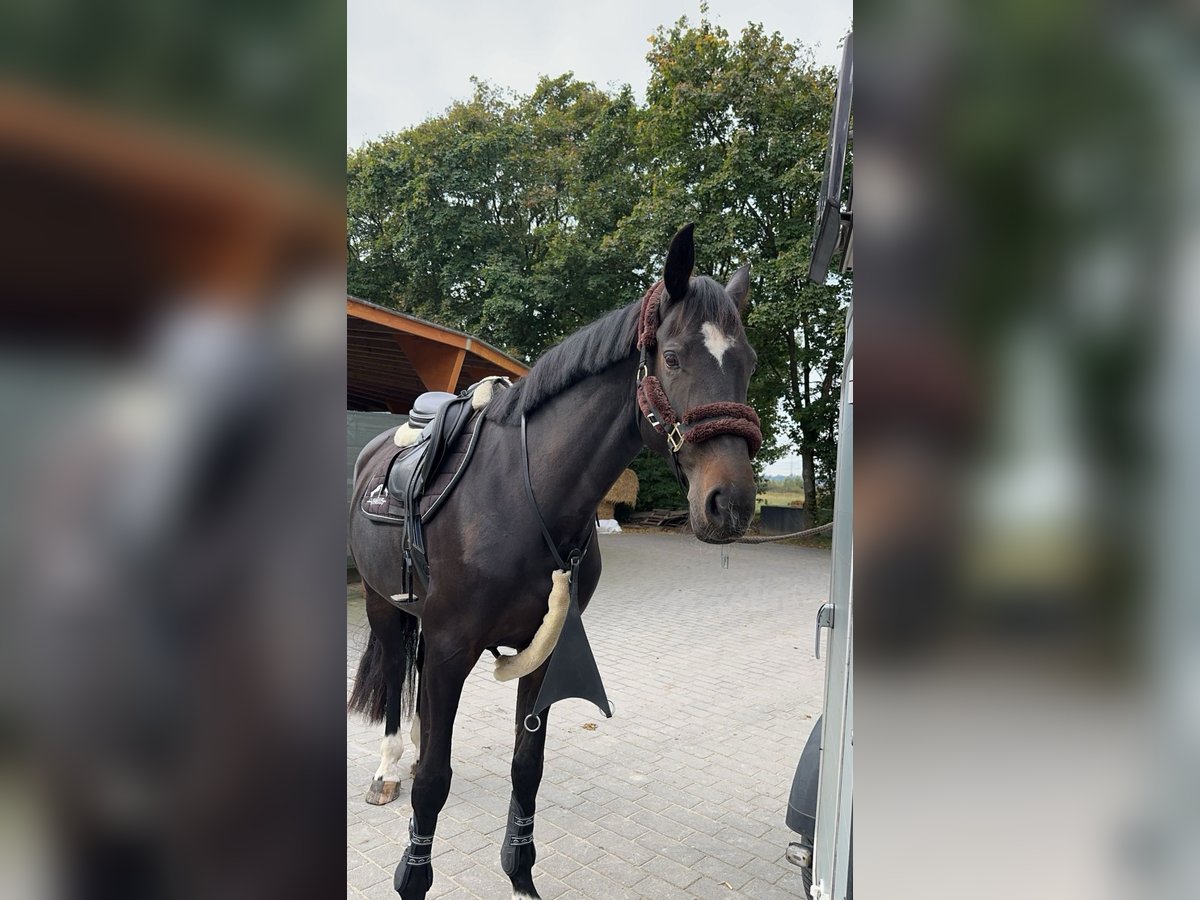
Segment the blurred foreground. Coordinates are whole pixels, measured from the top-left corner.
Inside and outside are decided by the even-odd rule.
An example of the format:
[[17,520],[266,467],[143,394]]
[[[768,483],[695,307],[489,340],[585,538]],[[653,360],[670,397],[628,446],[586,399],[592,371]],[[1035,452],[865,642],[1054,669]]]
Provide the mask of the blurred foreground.
[[1200,897],[1200,823],[1196,759],[1200,759],[1199,572],[1192,521],[1198,503],[1196,370],[1200,192],[1200,72],[1194,20],[1148,8],[1059,3],[988,5],[941,3],[858,8],[855,144],[858,401],[856,407],[856,885],[865,898]]
[[[863,895],[890,898],[1200,896],[1198,555],[1191,523],[1200,504],[1196,299],[1200,286],[1200,71],[1193,20],[1152,9],[1054,3],[989,8],[941,2],[858,9],[855,150],[857,383],[856,422],[856,880]],[[344,34],[328,9],[169,5],[64,14],[58,5],[24,4],[3,13],[6,82],[0,89],[4,330],[0,339],[0,578],[0,895],[7,897],[329,896],[343,884],[344,474],[342,121]]]
[[[344,436],[342,138],[343,18],[308,4],[270,11],[255,3],[221,11],[193,3],[99,7],[23,4],[0,15],[6,50],[0,87],[0,251],[3,261],[0,351],[0,579],[0,897],[101,898],[336,896],[342,882],[344,549],[343,506]],[[322,78],[337,102],[310,88]]]

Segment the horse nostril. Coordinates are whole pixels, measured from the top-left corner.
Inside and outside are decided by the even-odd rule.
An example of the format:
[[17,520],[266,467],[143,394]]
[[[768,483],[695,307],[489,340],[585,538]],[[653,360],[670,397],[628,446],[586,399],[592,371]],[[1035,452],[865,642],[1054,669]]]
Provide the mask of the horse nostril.
[[722,519],[724,517],[727,505],[727,500],[720,488],[714,488],[708,495],[706,501],[706,514],[710,520],[715,521]]

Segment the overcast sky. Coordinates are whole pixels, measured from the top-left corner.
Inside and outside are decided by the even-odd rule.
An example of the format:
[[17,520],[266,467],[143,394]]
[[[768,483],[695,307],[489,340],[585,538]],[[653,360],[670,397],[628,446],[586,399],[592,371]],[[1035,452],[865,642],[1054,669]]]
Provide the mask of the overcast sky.
[[[499,0],[348,0],[347,138],[349,147],[418,123],[445,110],[453,101],[470,97],[472,75],[522,93],[530,92],[541,74],[556,76],[569,71],[602,87],[629,83],[641,99],[649,71],[645,58],[648,38],[659,25],[669,25],[685,13],[693,22],[699,18],[699,2],[684,0],[528,0],[508,3]],[[839,64],[838,43],[851,26],[851,0],[709,0],[709,17],[736,35],[748,21],[762,23],[768,32],[778,30],[787,40],[810,47],[818,64]]]
[[[347,142],[350,148],[440,114],[453,102],[471,96],[471,75],[524,94],[531,91],[540,75],[557,76],[567,71],[603,87],[630,84],[640,100],[648,77],[647,39],[659,25],[669,25],[683,15],[699,20],[699,0],[527,0],[518,3],[493,0],[348,0]],[[810,48],[817,64],[839,65],[839,44],[852,22],[852,0],[709,0],[709,17],[736,37],[747,22],[761,23],[768,32],[779,31],[788,41]],[[766,468],[767,474],[799,473],[799,461],[790,455]]]

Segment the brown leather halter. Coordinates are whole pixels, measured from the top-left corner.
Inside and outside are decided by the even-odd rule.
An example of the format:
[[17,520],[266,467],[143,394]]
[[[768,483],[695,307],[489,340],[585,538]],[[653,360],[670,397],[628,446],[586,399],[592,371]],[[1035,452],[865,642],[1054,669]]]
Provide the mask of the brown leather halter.
[[746,439],[752,459],[756,455],[762,444],[761,422],[757,414],[749,405],[733,402],[719,402],[704,404],[688,409],[680,418],[676,413],[659,379],[648,371],[648,353],[656,345],[658,328],[661,323],[659,307],[664,290],[664,282],[660,280],[647,291],[642,300],[637,341],[640,357],[637,375],[637,401],[641,412],[656,431],[666,436],[671,459],[679,476],[676,455],[685,443],[700,443],[721,434],[734,434]]

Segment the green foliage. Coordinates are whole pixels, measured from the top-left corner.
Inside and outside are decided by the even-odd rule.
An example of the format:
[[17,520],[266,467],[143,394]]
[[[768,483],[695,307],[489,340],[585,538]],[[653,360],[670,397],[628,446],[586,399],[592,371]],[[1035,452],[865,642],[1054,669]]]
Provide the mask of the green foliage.
[[658,160],[650,193],[639,205],[636,227],[648,237],[671,230],[671,222],[697,222],[699,268],[724,277],[746,261],[753,264],[753,284],[746,330],[759,355],[759,371],[751,386],[750,401],[763,418],[764,442],[759,461],[778,459],[790,444],[812,459],[817,479],[831,483],[836,457],[836,420],[845,301],[838,286],[814,286],[806,280],[813,221],[822,178],[836,79],[832,69],[815,67],[777,33],[768,35],[757,25],[748,25],[735,42],[724,29],[705,21],[692,25],[685,18],[652,36],[649,59],[653,67],[643,125],[652,160]]
[[[528,360],[604,312],[637,298],[657,276],[668,240],[684,221],[697,223],[697,270],[725,279],[744,262],[753,263],[751,301],[744,321],[760,362],[748,398],[763,420],[762,465],[795,446],[814,475],[815,507],[832,481],[844,311],[850,283],[816,287],[806,281],[806,272],[836,82],[834,71],[816,66],[779,35],[749,24],[737,39],[705,19],[694,25],[685,18],[651,36],[648,57],[652,70],[644,104],[637,104],[629,87],[605,92],[568,74],[541,80],[529,96],[510,94],[477,79],[474,97],[421,124],[356,150],[348,159],[348,272],[350,292],[467,331]],[[666,464],[644,455],[635,467],[643,483],[638,508],[679,505],[678,490]]]
[[674,509],[687,508],[688,503],[668,463],[657,454],[647,449],[643,449],[630,466],[638,476],[639,484],[636,510],[640,511],[658,508]]
[[756,495],[763,495],[770,487],[770,481],[761,472],[756,470],[755,487]]
[[568,75],[542,79],[530,96],[513,98],[478,80],[473,98],[418,126],[366,146],[350,155],[348,165],[348,279],[350,292],[477,335],[528,360],[608,310],[628,302],[645,290],[629,249],[616,236],[618,223],[631,212],[637,191],[633,148],[634,124],[639,114],[629,89],[610,95]]

